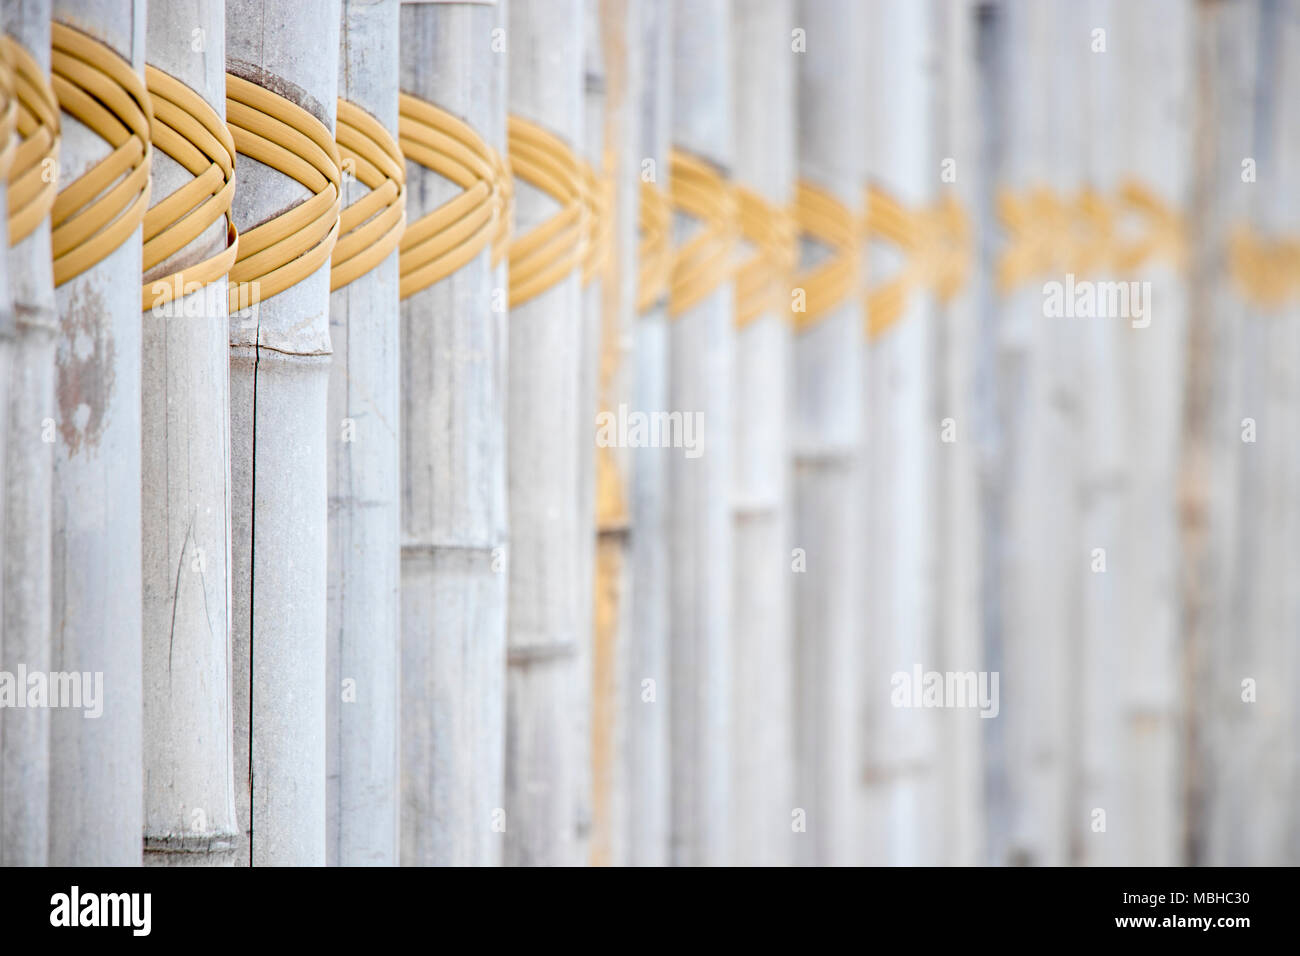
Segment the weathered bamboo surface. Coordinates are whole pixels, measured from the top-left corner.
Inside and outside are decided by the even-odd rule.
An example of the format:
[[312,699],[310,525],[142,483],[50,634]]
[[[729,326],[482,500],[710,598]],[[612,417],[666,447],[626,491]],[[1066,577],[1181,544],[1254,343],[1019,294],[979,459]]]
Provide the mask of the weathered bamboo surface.
[[[500,865],[505,836],[493,816],[504,809],[506,586],[508,572],[505,443],[507,332],[504,261],[494,269],[486,249],[458,271],[401,302],[402,607],[401,698],[401,864],[406,865]],[[401,90],[462,118],[496,151],[505,151],[505,53],[480,46],[506,25],[502,5],[411,3],[401,9]],[[454,199],[460,188],[436,173],[408,161],[408,223]]]
[[[792,825],[803,824],[795,833],[797,863],[801,865],[844,865],[864,862],[865,821],[859,789],[860,737],[866,700],[854,690],[859,681],[866,593],[862,572],[863,426],[862,422],[864,317],[860,296],[854,294],[794,337],[790,453],[793,457],[791,570],[794,576],[796,781]],[[865,115],[865,60],[855,52],[866,31],[863,6],[852,2],[807,2],[796,6],[796,22],[806,33],[809,52],[797,56],[796,143],[799,176],[855,211],[859,208],[866,162],[866,124],[843,119]],[[801,255],[813,262],[828,252],[805,239]]]
[[[378,266],[330,294],[330,332],[334,355],[330,373],[328,416],[329,560],[327,635],[328,792],[327,796],[328,862],[340,865],[396,865],[398,856],[398,765],[400,549],[399,511],[400,353],[398,252],[395,248]],[[399,0],[343,0],[340,29],[339,98],[360,107],[398,136]],[[343,186],[343,207],[361,200],[370,190],[352,174]]]
[[[793,785],[793,657],[790,595],[788,438],[790,331],[786,284],[782,282],[778,300],[736,333],[734,412],[735,452],[732,498],[734,514],[733,619],[730,658],[735,688],[731,719],[733,827],[732,844],[736,865],[788,865],[794,858],[790,816]],[[759,3],[733,2],[736,115],[736,159],[733,174],[738,187],[750,189],[777,208],[787,208],[792,199],[795,168],[794,121],[794,59],[789,48],[794,19],[790,0],[765,0]]]
[[[165,865],[226,865],[233,864],[238,833],[235,808],[230,659],[230,417],[227,283],[224,278],[144,313],[142,320],[144,356],[142,422],[143,479],[145,863]],[[148,63],[198,91],[219,116],[225,115],[225,10],[223,0],[191,0],[148,9],[146,51]],[[145,284],[185,270],[223,251],[228,240],[224,216],[183,249],[145,274]],[[193,180],[193,174],[160,150],[154,154],[152,200],[155,205]]]
[[[576,863],[575,805],[578,775],[574,709],[580,699],[578,583],[579,551],[593,547],[592,535],[580,538],[576,499],[579,432],[587,418],[578,411],[581,340],[581,276],[578,270],[510,313],[511,340],[508,380],[508,494],[511,541],[508,616],[506,767],[506,863],[521,865],[562,865]],[[507,34],[513,51],[508,80],[508,110],[560,137],[570,149],[580,150],[583,140],[582,3],[578,0],[555,3],[515,0],[507,5]],[[516,229],[520,234],[552,214],[551,202],[523,182],[516,185]]]
[[[58,324],[50,246],[50,223],[47,215],[28,236],[9,248],[6,260],[8,287],[12,302],[12,342],[4,394],[4,519],[2,616],[0,620],[0,669],[12,673],[20,663],[34,671],[49,671],[51,660],[51,610],[52,482],[54,425],[59,417],[55,401],[55,343]],[[34,708],[0,712],[0,864],[38,866],[49,861],[50,711]],[[50,0],[5,0],[2,10],[4,31],[30,52],[42,72],[48,72],[50,61]]]
[[[1300,315],[1296,263],[1255,272],[1266,250],[1294,240],[1300,195],[1286,173],[1300,155],[1300,137],[1294,121],[1294,91],[1300,81],[1300,31],[1295,4],[1208,4],[1196,10],[1198,94],[1191,239],[1190,394],[1183,422],[1182,499],[1188,645],[1184,647],[1193,695],[1183,759],[1189,811],[1187,858],[1197,864],[1293,865],[1300,850],[1297,822],[1297,706],[1292,692],[1300,660],[1296,644],[1297,470],[1296,318]],[[1291,283],[1285,295],[1260,282],[1269,278]]]
[[[319,0],[0,0],[0,219],[12,240],[0,276],[0,865],[1286,865],[1299,861],[1300,455],[1300,192],[1287,176],[1300,158],[1300,0]],[[408,244],[331,293],[338,209],[400,193],[330,153],[372,119],[406,150]],[[221,116],[241,151],[232,175]],[[372,225],[400,221],[385,199]]]
[[[237,861],[257,865],[324,865],[326,858],[326,647],[328,388],[331,343],[329,331],[329,262],[303,280],[231,319],[232,611],[237,799],[243,836]],[[286,0],[226,0],[226,63],[229,73],[276,90],[334,131],[338,82],[339,2],[321,3],[318,16],[299,18]],[[235,225],[243,231],[307,199],[307,188],[257,160],[241,157],[233,209]]]
[[[980,555],[981,521],[978,448],[974,439],[982,410],[977,398],[978,304],[989,280],[983,272],[974,272],[956,294],[936,305],[934,352],[935,371],[934,414],[927,427],[938,430],[939,443],[935,458],[935,522],[937,567],[936,648],[937,669],[945,672],[978,673],[986,670],[981,644],[983,632]],[[935,95],[935,149],[929,158],[930,170],[939,172],[938,198],[951,198],[971,215],[981,208],[977,111],[978,101],[975,0],[935,4],[935,50],[942,66]],[[944,849],[939,861],[947,865],[975,865],[983,861],[983,721],[963,709],[939,711],[937,767],[941,799],[937,840]],[[956,165],[951,181],[941,175],[949,159]]]
[[[49,667],[54,671],[102,674],[103,714],[92,721],[80,709],[60,708],[50,714],[49,864],[54,865],[139,865],[142,858],[142,750],[141,371],[142,327],[140,311],[141,233],[140,229],[93,267],[55,288],[60,327],[56,348],[56,401],[52,507],[52,644]],[[142,75],[144,71],[144,0],[55,0],[51,17],[106,43]],[[112,152],[108,141],[64,111],[58,182],[71,183]]]
[[[1001,673],[1002,708],[991,734],[986,784],[998,797],[988,824],[989,853],[997,863],[1047,865],[1066,862],[1069,832],[1066,817],[1069,796],[1068,651],[1077,638],[1078,567],[1087,566],[1077,516],[1078,350],[1081,326],[1043,321],[1042,290],[1033,279],[985,301],[987,334],[981,341],[995,426],[980,437],[985,444],[983,481],[987,519],[993,526],[984,541],[985,599],[994,609],[985,634],[987,668]],[[1015,2],[1003,4],[982,28],[988,91],[981,120],[995,152],[987,170],[990,197],[1003,187],[1021,192],[1045,183],[1058,187],[1059,171],[1073,160],[1054,151],[1068,118],[1053,96],[1063,76],[1054,66],[1066,39],[1061,28],[1062,5]]]
[[[730,504],[733,478],[734,288],[726,280],[701,301],[669,319],[667,409],[702,422],[697,456],[677,448],[656,450],[669,456],[666,534],[669,542],[670,683],[666,696],[670,711],[672,781],[671,786],[670,861],[676,865],[717,865],[731,862],[730,829],[723,822],[731,805],[730,771],[733,518]],[[727,0],[677,1],[673,7],[672,145],[730,175],[735,153],[730,56],[733,42],[731,5]],[[696,226],[678,215],[673,225],[674,242],[683,243]]]
[[[630,451],[631,482],[630,505],[633,534],[629,558],[631,567],[630,650],[627,675],[629,810],[628,863],[656,867],[668,863],[670,771],[668,565],[666,510],[668,504],[667,459],[662,449],[638,446]],[[638,184],[650,184],[666,195],[669,186],[669,151],[672,108],[672,3],[668,0],[649,0],[642,8],[643,19],[635,39],[643,56],[643,77],[634,120],[639,169]],[[633,409],[649,412],[668,409],[668,356],[666,300],[661,296],[637,317],[634,336]]]
[[[867,314],[873,332],[864,357],[863,423],[866,462],[865,591],[863,694],[867,707],[863,754],[868,859],[876,863],[931,865],[938,862],[934,828],[928,822],[938,815],[936,711],[897,707],[886,693],[888,675],[935,667],[934,455],[938,446],[934,402],[934,299],[927,288],[911,287],[898,317],[889,327],[874,331],[885,316]],[[910,209],[927,209],[935,198],[938,167],[933,160],[933,32],[930,7],[922,4],[885,0],[871,5],[866,20],[868,63],[867,179],[871,186]],[[867,288],[896,278],[909,265],[900,252],[869,231]]]

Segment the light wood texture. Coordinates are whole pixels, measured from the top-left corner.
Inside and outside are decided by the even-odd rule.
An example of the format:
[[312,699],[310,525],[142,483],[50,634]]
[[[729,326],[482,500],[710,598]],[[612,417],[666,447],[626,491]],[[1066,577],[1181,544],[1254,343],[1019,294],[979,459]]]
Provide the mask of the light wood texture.
[[[145,863],[152,865],[228,865],[233,863],[238,832],[235,808],[230,657],[230,443],[227,284],[223,279],[142,315],[144,352],[142,424],[143,450],[144,661]],[[223,0],[185,0],[148,9],[147,62],[199,92],[221,117],[225,115],[225,9]],[[166,277],[219,253],[228,242],[224,217],[178,253],[149,272],[144,281]],[[193,180],[191,173],[162,152],[154,150],[152,204]]]
[[[504,260],[495,270],[486,249],[457,272],[402,302],[401,376],[402,540],[401,864],[406,865],[498,865],[502,858],[505,833],[494,825],[494,815],[504,808],[505,677],[507,556],[506,548],[505,439],[507,326]],[[506,26],[502,7],[464,4],[403,4],[401,12],[401,89],[463,118],[496,150],[505,150],[505,53],[492,50],[493,32]],[[461,188],[430,171],[408,162],[408,221],[413,221],[457,195]]]
[[[327,415],[329,511],[327,645],[327,860],[338,865],[396,865],[398,858],[398,771],[400,530],[399,521],[400,348],[398,253],[396,249],[374,269],[331,294],[330,317],[333,349]],[[343,0],[340,29],[339,98],[360,106],[397,136],[399,52],[399,0]],[[343,207],[364,197],[368,188],[350,175],[343,185]]]
[[[329,263],[307,278],[260,304],[252,315],[231,317],[232,625],[236,765],[241,776],[235,790],[244,835],[238,861],[258,865],[325,865],[326,765],[327,397],[331,348],[329,329]],[[338,81],[339,2],[320,3],[315,16],[300,17],[301,7],[286,0],[226,0],[227,71],[284,94],[334,131]],[[308,193],[299,183],[249,158],[241,157],[233,209],[235,224],[242,232],[305,199]]]

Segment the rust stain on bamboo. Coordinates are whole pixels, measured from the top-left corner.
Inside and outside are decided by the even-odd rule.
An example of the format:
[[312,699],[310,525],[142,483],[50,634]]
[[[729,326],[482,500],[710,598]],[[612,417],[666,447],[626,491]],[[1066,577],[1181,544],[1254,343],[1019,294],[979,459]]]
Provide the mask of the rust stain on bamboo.
[[106,421],[106,415],[115,387],[115,345],[109,325],[110,317],[102,296],[97,289],[83,285],[74,288],[66,315],[63,320],[63,335],[57,346],[56,365],[58,373],[57,396],[60,414],[59,432],[72,455],[98,446]]

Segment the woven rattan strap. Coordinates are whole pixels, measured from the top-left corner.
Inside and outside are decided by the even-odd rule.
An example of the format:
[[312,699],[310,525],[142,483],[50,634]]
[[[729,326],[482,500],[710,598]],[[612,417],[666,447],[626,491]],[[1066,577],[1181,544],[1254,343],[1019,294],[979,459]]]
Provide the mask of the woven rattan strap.
[[508,224],[505,167],[499,155],[465,122],[431,103],[405,93],[400,98],[399,136],[401,149],[407,159],[439,174],[462,189],[462,193],[408,225],[400,243],[401,297],[406,298],[445,278],[472,260],[492,242],[495,257]]
[[534,123],[517,116],[510,116],[508,124],[509,156],[513,175],[552,197],[560,206],[559,211],[521,236],[512,238],[509,249],[510,307],[522,305],[560,283],[581,264],[584,250],[585,208],[582,165],[573,151],[563,140]]
[[336,140],[342,164],[370,191],[341,212],[340,234],[331,259],[331,291],[336,290],[376,267],[398,248],[405,226],[405,164],[399,144],[379,121],[356,105],[342,99],[338,100]]
[[256,295],[263,301],[309,277],[329,259],[338,236],[341,176],[338,149],[328,127],[309,112],[288,99],[232,74],[227,74],[227,118],[238,153],[250,157],[296,180],[313,194],[310,198],[248,231],[239,238],[237,259],[230,272],[230,311],[247,309]]
[[151,138],[156,149],[174,160],[195,178],[148,209],[144,219],[143,269],[145,273],[170,258],[224,217],[226,221],[227,247],[221,252],[197,264],[142,286],[142,309],[149,310],[227,275],[236,260],[238,236],[229,214],[234,191],[235,144],[229,130],[217,112],[195,90],[153,66],[146,67],[146,80],[153,107]]
[[59,107],[105,140],[113,151],[58,193],[52,208],[52,246],[55,285],[63,284],[95,266],[131,237],[144,218],[149,202],[152,149],[150,138],[151,110],[145,83],[129,62],[108,46],[59,22],[52,23],[51,81]]
[[700,228],[685,242],[673,250],[669,295],[669,316],[679,317],[709,296],[735,276],[733,258],[737,229],[737,222],[734,192],[718,170],[705,160],[675,148],[670,155],[670,202],[674,210],[699,222]]

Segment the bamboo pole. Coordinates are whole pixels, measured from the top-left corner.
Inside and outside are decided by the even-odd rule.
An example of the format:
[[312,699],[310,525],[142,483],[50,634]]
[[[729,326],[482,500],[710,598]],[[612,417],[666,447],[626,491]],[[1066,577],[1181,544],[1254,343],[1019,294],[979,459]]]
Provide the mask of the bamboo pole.
[[[593,865],[621,865],[629,862],[630,810],[630,702],[637,697],[637,685],[630,677],[630,534],[630,450],[615,444],[596,448],[596,556],[593,626],[591,735],[592,763],[592,829],[589,862]],[[618,407],[632,401],[633,369],[631,352],[635,331],[640,156],[636,108],[640,102],[643,55],[640,42],[642,5],[621,0],[601,0],[597,8],[599,30],[606,53],[603,148],[611,149],[610,258],[602,281],[600,350],[597,391],[600,412],[616,415]]]
[[[803,811],[804,830],[796,832],[796,861],[801,864],[841,865],[860,861],[861,826],[855,807],[860,712],[854,693],[863,634],[861,557],[862,421],[864,319],[859,297],[855,294],[794,337],[791,451],[794,461],[792,521],[796,673],[796,764],[795,809]],[[864,124],[845,119],[864,116],[866,84],[863,59],[857,47],[865,33],[863,7],[849,0],[828,3],[803,0],[796,9],[795,26],[805,31],[807,53],[796,54],[797,86],[796,136],[799,176],[854,210],[859,209],[866,155]],[[813,242],[806,242],[802,253],[808,261],[820,255]]]
[[[573,713],[576,727],[575,756],[575,860],[589,860],[594,794],[593,733],[596,729],[592,719],[595,656],[594,593],[596,559],[596,429],[605,276],[584,266],[579,343],[576,507],[577,511],[575,582],[576,629],[576,677]],[[581,31],[584,62],[583,131],[580,153],[595,175],[591,183],[598,195],[603,188],[608,64],[601,28],[599,0],[583,0],[577,29]],[[594,229],[588,228],[588,242],[595,240]]]
[[[637,447],[630,454],[632,475],[630,505],[633,534],[629,556],[631,585],[631,648],[627,673],[629,805],[629,864],[656,867],[667,863],[670,798],[669,654],[667,525],[667,460],[661,449]],[[643,17],[637,39],[644,65],[635,136],[638,143],[639,180],[666,195],[669,185],[669,148],[672,105],[672,6],[669,0],[650,0],[642,6]],[[642,309],[634,331],[633,410],[648,412],[668,408],[668,338],[666,303],[662,296]]]
[[[970,271],[960,290],[937,310],[935,332],[935,410],[928,427],[940,430],[935,466],[937,578],[939,590],[936,656],[939,670],[964,673],[985,671],[981,645],[979,484],[975,437],[979,422],[975,388],[976,287],[987,280],[984,274]],[[950,4],[936,0],[933,11],[942,68],[936,99],[936,151],[929,159],[931,172],[940,175],[939,197],[949,196],[967,211],[975,207],[979,162],[974,51],[976,6],[973,0]],[[939,711],[937,767],[941,798],[940,827],[935,839],[945,850],[939,861],[946,865],[974,866],[983,859],[982,720],[964,709]],[[948,182],[942,174],[946,159],[955,161],[956,181]],[[949,418],[955,430],[949,442],[942,431]],[[963,245],[960,253],[970,255],[969,246]]]
[[[14,672],[20,662],[31,672],[49,672],[51,661],[51,548],[53,441],[51,426],[58,418],[55,401],[55,346],[58,324],[52,270],[49,217],[45,217],[30,235],[8,249],[6,262],[13,305],[13,336],[11,367],[5,391],[4,517],[2,621],[0,625],[0,670]],[[44,866],[48,858],[50,710],[43,708],[7,709],[0,713],[0,865]],[[32,55],[43,75],[48,75],[50,62],[50,0],[4,0],[3,29]]]
[[[1076,325],[1044,322],[1042,277],[1037,276],[987,303],[989,339],[980,343],[992,377],[987,381],[997,428],[984,437],[986,512],[993,533],[985,538],[986,599],[996,607],[986,635],[987,668],[1000,672],[1001,715],[990,732],[989,788],[997,800],[991,807],[989,851],[995,863],[1057,865],[1067,860],[1069,791],[1068,649],[1077,642],[1078,568],[1088,563],[1078,523],[1075,451],[1079,426],[1077,362],[1081,333]],[[988,44],[988,136],[1000,138],[990,168],[989,197],[1004,186],[1023,194],[1036,186],[1059,188],[1062,157],[1050,148],[1071,116],[1056,106],[1057,62],[1062,42],[1059,5],[1014,1],[989,12],[982,28]]]
[[[141,470],[141,330],[139,293],[141,242],[139,228],[104,260],[55,289],[60,328],[56,351],[57,439],[54,452],[52,540],[52,671],[102,675],[102,715],[94,720],[77,708],[55,709],[50,718],[49,862],[53,865],[139,865],[142,859]],[[51,16],[110,46],[141,73],[144,65],[144,0],[56,0]],[[58,178],[63,185],[74,181],[110,153],[109,143],[64,111]]]
[[[576,488],[581,311],[580,276],[576,270],[553,287],[512,310],[508,397],[508,499],[512,547],[509,585],[506,762],[506,863],[518,865],[563,865],[575,862],[574,803],[578,770],[574,750],[574,707],[579,703],[577,582],[578,554],[592,539],[578,540]],[[582,144],[582,33],[580,0],[546,3],[535,0],[516,0],[508,5],[508,35],[513,55],[508,83],[509,112],[539,125],[576,150]],[[521,234],[553,214],[553,203],[521,182],[516,192],[516,230]]]
[[[871,859],[900,865],[934,865],[938,851],[933,822],[938,813],[936,711],[922,707],[898,708],[884,691],[890,675],[935,668],[934,458],[937,439],[934,411],[934,299],[927,288],[915,284],[895,322],[873,334],[865,354],[864,425],[868,465],[865,575],[868,585],[866,660],[863,676],[870,710],[865,757],[866,802]],[[885,0],[870,6],[867,21],[870,129],[868,173],[873,186],[909,210],[927,210],[935,198],[939,167],[932,162],[933,24],[928,5],[907,0]],[[889,281],[909,265],[894,247],[874,241],[869,254],[869,285]],[[869,315],[873,330],[885,316]]]
[[1286,175],[1300,156],[1300,139],[1293,120],[1295,91],[1300,87],[1300,36],[1293,4],[1207,4],[1197,10],[1198,107],[1193,211],[1190,226],[1192,292],[1189,400],[1184,425],[1183,545],[1189,568],[1184,584],[1194,693],[1188,763],[1191,826],[1187,838],[1190,863],[1201,865],[1294,865],[1300,856],[1294,788],[1298,773],[1294,737],[1298,709],[1292,691],[1300,665],[1294,637],[1300,610],[1294,583],[1300,557],[1295,500],[1299,468],[1294,437],[1299,416],[1295,366],[1300,308],[1294,260],[1278,259],[1283,242],[1294,243],[1300,195]]
[[[403,865],[496,865],[502,860],[504,835],[494,827],[494,813],[504,808],[506,569],[505,427],[507,338],[504,261],[495,269],[487,249],[451,275],[402,302],[402,548],[401,861]],[[401,90],[461,117],[495,150],[505,152],[505,50],[493,48],[493,33],[506,25],[502,5],[406,3],[401,10]],[[408,162],[408,222],[413,222],[458,195],[460,188],[420,165]]]
[[[734,687],[732,726],[733,768],[733,846],[737,865],[787,865],[794,855],[790,819],[793,784],[793,655],[790,612],[790,596],[787,425],[790,335],[786,284],[779,289],[780,301],[736,332],[733,598],[735,618],[730,650]],[[736,182],[783,211],[791,203],[794,172],[794,59],[789,49],[794,11],[790,0],[735,3]]]
[[[668,409],[701,421],[696,457],[687,457],[687,449],[660,449],[669,456],[667,533],[669,540],[671,758],[672,762],[670,856],[673,865],[720,865],[730,862],[730,764],[732,583],[732,524],[734,352],[734,285],[728,280],[697,304],[671,319],[668,331]],[[732,25],[729,0],[677,1],[673,11],[672,147],[702,159],[729,176],[735,153],[731,63]],[[697,227],[681,216],[673,226],[674,245],[684,243]]]
[[[329,262],[304,280],[257,305],[253,316],[231,322],[232,552],[235,754],[241,776],[247,766],[248,784],[237,786],[239,817],[244,834],[237,860],[256,865],[323,865],[326,858],[326,676],[327,394],[331,348],[329,329]],[[337,93],[339,5],[332,0],[304,18],[299,5],[282,0],[227,0],[227,71],[291,99],[334,132]],[[241,157],[233,213],[241,232],[305,199],[304,187],[250,158]]]
[[[1133,485],[1125,524],[1134,574],[1125,580],[1132,588],[1126,682],[1121,702],[1123,724],[1130,743],[1125,754],[1133,813],[1118,838],[1132,837],[1130,863],[1142,866],[1166,866],[1180,863],[1183,813],[1178,783],[1184,714],[1180,645],[1181,627],[1176,579],[1182,564],[1178,542],[1179,424],[1187,383],[1186,372],[1188,300],[1185,269],[1162,254],[1134,269],[1126,279],[1151,283],[1147,303],[1150,327],[1132,321],[1119,325],[1129,353],[1125,366],[1130,461],[1144,462]],[[1123,5],[1118,29],[1136,39],[1126,59],[1130,72],[1123,85],[1148,94],[1128,100],[1127,172],[1154,189],[1167,209],[1185,210],[1190,192],[1194,136],[1189,114],[1192,101],[1193,8],[1173,0],[1160,0],[1152,5]],[[1279,646],[1279,663],[1289,660],[1293,676],[1299,661],[1287,641]],[[1300,51],[1300,32],[1292,16],[1289,33],[1292,55]],[[1293,165],[1300,152],[1300,143],[1293,131],[1286,163]],[[1290,594],[1290,588],[1279,579],[1275,595]],[[1294,421],[1294,391],[1286,406]],[[1275,221],[1296,223],[1295,204],[1290,217]],[[1294,64],[1289,89],[1296,90]],[[1284,346],[1295,349],[1294,334]],[[1288,89],[1284,80],[1275,89]]]
[[[329,572],[327,624],[327,700],[328,730],[327,859],[331,865],[396,865],[398,856],[398,761],[400,549],[399,536],[399,450],[400,396],[398,251],[394,249],[378,266],[330,294],[331,338],[334,348],[329,390]],[[339,96],[375,117],[396,139],[398,118],[399,0],[343,0],[340,29]],[[354,176],[348,176],[343,189],[343,207],[362,199],[370,190]]]
[[[1104,547],[1109,561],[1122,562],[1113,572],[1095,573],[1087,561],[1075,572],[1082,585],[1079,641],[1074,655],[1081,684],[1075,730],[1077,797],[1071,809],[1071,857],[1092,865],[1123,863],[1132,851],[1134,834],[1128,832],[1133,804],[1125,796],[1127,769],[1122,758],[1126,745],[1120,726],[1121,696],[1115,692],[1125,681],[1121,660],[1125,644],[1141,636],[1128,632],[1127,580],[1131,578],[1131,541],[1124,538],[1126,491],[1147,464],[1131,461],[1126,454],[1127,432],[1122,331],[1117,320],[1090,321],[1084,329],[1085,347],[1081,354],[1081,382],[1091,400],[1081,406],[1085,452],[1080,461],[1080,525],[1085,548]],[[1131,55],[1119,47],[1106,55],[1095,54],[1087,43],[1069,52],[1077,66],[1074,92],[1083,117],[1110,115],[1109,134],[1081,136],[1080,148],[1086,185],[1108,198],[1117,192],[1127,159],[1122,145],[1135,132],[1127,128],[1118,96]],[[1114,8],[1101,2],[1083,6],[1062,28],[1088,34],[1093,23],[1120,38]],[[1106,812],[1106,832],[1093,831],[1090,821],[1095,808]],[[1062,96],[1070,95],[1070,83],[1063,77]],[[1096,280],[1099,275],[1078,275],[1079,280]]]
[[[146,312],[142,318],[144,351],[151,359],[143,364],[142,447],[145,781],[144,861],[151,865],[232,864],[237,838],[230,687],[230,590],[229,331],[225,277]],[[224,4],[219,0],[190,0],[149,9],[146,34],[149,64],[197,91],[219,116],[225,116]],[[200,263],[227,248],[226,221],[221,217],[186,247],[145,273],[145,286]],[[152,204],[157,204],[194,179],[190,172],[165,153],[154,152]]]

